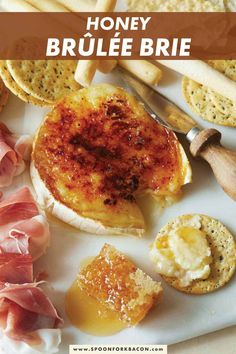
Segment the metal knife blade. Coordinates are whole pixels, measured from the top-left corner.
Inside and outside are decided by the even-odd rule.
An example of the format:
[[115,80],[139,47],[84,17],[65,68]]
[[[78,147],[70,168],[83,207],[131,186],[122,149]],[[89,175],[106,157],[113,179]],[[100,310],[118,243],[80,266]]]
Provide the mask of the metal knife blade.
[[[170,129],[176,131],[174,132],[181,133],[187,135],[190,131],[198,133],[200,129],[198,129],[198,124],[194,120],[175,104],[158,92],[153,89],[152,87],[145,84],[122,68],[118,68],[119,72],[125,84],[138,99],[140,101],[144,104],[145,109],[151,116],[154,119],[159,123]],[[192,141],[192,137],[189,136],[188,139]]]

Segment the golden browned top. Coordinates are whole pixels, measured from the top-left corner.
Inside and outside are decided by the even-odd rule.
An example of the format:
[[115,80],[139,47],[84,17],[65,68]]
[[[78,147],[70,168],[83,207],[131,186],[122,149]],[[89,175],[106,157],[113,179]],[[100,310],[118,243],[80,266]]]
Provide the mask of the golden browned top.
[[[101,85],[82,90],[77,93],[62,100],[47,117],[39,130],[34,149],[33,155],[34,163],[42,179],[55,198],[66,204],[76,202],[69,206],[83,214],[83,201],[92,203],[98,198],[100,202],[100,208],[116,210],[122,202],[133,203],[136,195],[146,190],[151,190],[155,193],[168,194],[171,183],[177,179],[179,183],[172,192],[178,192],[181,185],[181,161],[178,141],[174,134],[152,120],[139,103],[123,90],[109,85]],[[80,203],[77,203],[76,195],[80,197]],[[70,193],[70,201],[66,198]]]
[[120,314],[120,319],[130,325],[135,325],[143,318],[159,297],[162,291],[160,284],[155,282],[134,265],[129,259],[119,252],[113,247],[107,244],[105,244],[100,253],[89,265],[80,272],[78,279],[80,284],[86,291],[88,295],[93,297],[113,310],[114,310]]

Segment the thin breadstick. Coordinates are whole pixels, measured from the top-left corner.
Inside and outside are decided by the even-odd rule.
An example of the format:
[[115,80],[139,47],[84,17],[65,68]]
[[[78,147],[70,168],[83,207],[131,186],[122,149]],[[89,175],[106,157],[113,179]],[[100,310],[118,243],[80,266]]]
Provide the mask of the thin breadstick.
[[97,67],[98,63],[97,60],[79,60],[79,62],[78,62],[75,74],[75,80],[81,85],[85,87],[88,87],[91,83],[96,72]]
[[145,60],[118,60],[118,64],[139,78],[144,82],[151,85],[154,85],[158,84],[162,77],[162,71],[155,65]]
[[45,12],[69,12],[69,10],[65,7],[56,1],[54,0],[27,0],[30,4],[31,5],[35,7],[39,10]]
[[57,1],[71,11],[76,12],[93,12],[96,5],[96,1],[94,0],[57,0]]
[[[77,65],[77,67],[75,75],[75,80],[83,86],[86,87],[90,85],[92,81],[98,67],[99,61],[95,60],[91,61],[92,60],[80,60]],[[112,11],[113,11],[116,5],[117,0],[97,0],[95,11],[103,12]]]
[[118,0],[97,0],[96,7],[95,6],[95,11],[102,12],[113,12],[115,8],[117,1]]
[[200,60],[159,60],[157,61],[169,68],[178,72],[188,77],[197,82],[210,88],[223,96],[228,98],[235,102],[236,102],[236,83],[232,80],[231,80],[223,74],[216,70],[206,63]]
[[27,2],[23,0],[2,0],[1,2],[1,6],[5,11],[10,12],[39,12],[39,10]]
[[106,74],[110,72],[115,68],[117,64],[117,60],[99,60],[98,66],[98,70],[103,73]]

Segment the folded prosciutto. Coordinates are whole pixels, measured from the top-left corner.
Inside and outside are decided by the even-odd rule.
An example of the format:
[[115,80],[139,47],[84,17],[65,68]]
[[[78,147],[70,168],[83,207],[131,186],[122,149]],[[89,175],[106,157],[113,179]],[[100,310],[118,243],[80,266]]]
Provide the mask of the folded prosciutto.
[[32,144],[32,140],[30,136],[26,135],[21,136],[17,136],[11,133],[6,126],[2,123],[0,123],[0,188],[8,186],[12,183],[13,177],[19,175],[24,171],[25,167],[25,162],[29,157],[31,149]]
[[50,237],[49,226],[46,218],[39,214],[38,208],[28,187],[24,187],[11,195],[0,203],[0,253],[9,253],[30,254],[34,260],[38,259],[45,251],[49,244]]
[[31,255],[11,254],[12,253],[3,254],[0,254],[0,283],[11,283],[16,284],[33,283],[33,266],[32,259]]
[[49,299],[39,287],[37,283],[25,284],[19,284],[19,285],[7,283],[0,285],[0,326],[5,334],[12,339],[26,342],[35,345],[40,344],[40,339],[36,331],[42,329],[50,329],[59,328],[63,322]]
[[60,328],[63,322],[52,303],[43,290],[39,287],[42,282],[34,283],[33,268],[33,261],[39,258],[45,251],[49,244],[50,237],[49,226],[45,217],[40,214],[38,208],[28,187],[23,187],[0,202],[0,353],[9,354],[49,354],[56,353],[61,340],[61,332]]

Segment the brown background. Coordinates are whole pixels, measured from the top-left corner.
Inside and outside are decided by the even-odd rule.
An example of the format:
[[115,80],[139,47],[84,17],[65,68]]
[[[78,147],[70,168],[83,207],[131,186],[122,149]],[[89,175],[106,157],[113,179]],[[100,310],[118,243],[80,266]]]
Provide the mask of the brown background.
[[[189,37],[192,39],[191,50],[191,56],[180,59],[190,59],[194,58],[205,59],[236,59],[236,13],[142,13],[110,13],[106,14],[102,13],[2,13],[0,15],[0,59],[47,59],[46,54],[47,40],[49,37],[62,39],[66,37],[73,38],[77,40],[87,32],[86,25],[88,16],[97,16],[104,17],[109,16],[115,19],[118,16],[124,17],[131,16],[137,16],[152,17],[145,31],[120,31],[120,37],[130,37],[134,38],[133,52],[131,57],[123,58],[128,59],[135,59],[139,58],[140,38],[145,37],[154,39],[159,38],[166,38],[170,39],[175,38]],[[103,31],[91,31],[94,37],[99,38],[99,37],[106,38],[106,45],[108,45],[110,40],[116,31]],[[151,59],[179,59],[179,57],[144,57]],[[90,59],[100,58],[93,54]],[[61,57],[49,57],[52,59],[60,59]],[[119,59],[116,57],[105,58],[108,59]],[[76,59],[82,59],[78,55]],[[61,59],[72,59],[70,57]]]

